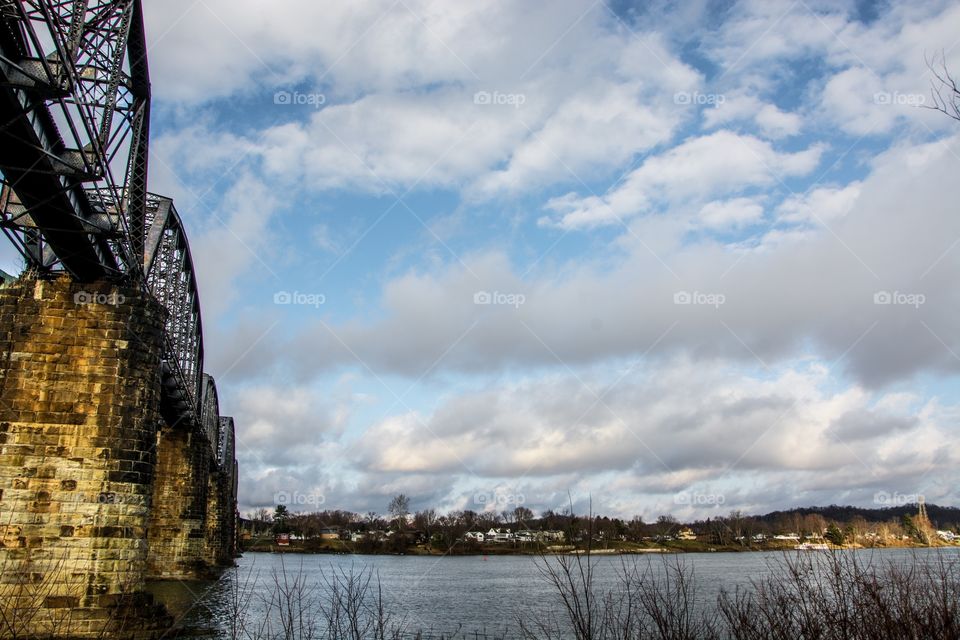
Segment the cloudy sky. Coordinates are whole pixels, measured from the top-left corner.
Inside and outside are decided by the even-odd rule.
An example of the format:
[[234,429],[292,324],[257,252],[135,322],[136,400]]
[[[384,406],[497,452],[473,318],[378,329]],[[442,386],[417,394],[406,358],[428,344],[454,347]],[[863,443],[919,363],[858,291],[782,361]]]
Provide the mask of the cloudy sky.
[[174,197],[191,237],[204,307],[207,370],[218,379],[222,412],[237,418],[242,510],[285,502],[295,510],[331,508],[384,512],[392,494],[407,492],[414,508],[501,510],[521,502],[535,511],[574,504],[612,515],[705,517],[736,508],[751,512],[822,503],[881,505],[923,494],[929,502],[957,505],[960,347],[960,124],[930,109],[930,59],[960,72],[960,7],[954,2],[685,2],[348,0],[169,0],[145,3],[154,93],[151,190]]

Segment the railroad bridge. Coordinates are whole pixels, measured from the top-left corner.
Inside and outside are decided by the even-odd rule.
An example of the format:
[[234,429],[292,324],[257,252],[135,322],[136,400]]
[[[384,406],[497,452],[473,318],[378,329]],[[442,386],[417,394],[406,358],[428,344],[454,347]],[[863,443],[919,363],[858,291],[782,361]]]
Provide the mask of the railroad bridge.
[[200,579],[235,556],[237,474],[233,418],[220,416],[215,380],[203,372],[203,339],[200,300],[188,240],[173,200],[148,192],[150,84],[141,0],[0,0],[0,228],[24,257],[24,273],[0,288],[0,637],[150,637],[171,621],[144,589],[148,579]]

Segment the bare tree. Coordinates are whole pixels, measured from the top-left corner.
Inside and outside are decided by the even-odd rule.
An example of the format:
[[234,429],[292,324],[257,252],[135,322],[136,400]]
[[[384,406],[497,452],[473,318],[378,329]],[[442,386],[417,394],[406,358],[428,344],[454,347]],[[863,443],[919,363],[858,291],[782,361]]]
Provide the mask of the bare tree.
[[395,496],[390,502],[388,506],[388,511],[398,524],[398,528],[402,531],[405,527],[406,523],[406,519],[410,509],[410,498],[402,493]]
[[931,83],[932,105],[923,105],[926,107],[940,112],[960,122],[960,89],[955,78],[951,74],[946,65],[945,54],[941,53],[940,59],[926,60],[927,65],[934,77]]
[[533,519],[534,515],[531,509],[523,506],[517,506],[513,511],[513,516],[519,527],[526,528],[529,521]]

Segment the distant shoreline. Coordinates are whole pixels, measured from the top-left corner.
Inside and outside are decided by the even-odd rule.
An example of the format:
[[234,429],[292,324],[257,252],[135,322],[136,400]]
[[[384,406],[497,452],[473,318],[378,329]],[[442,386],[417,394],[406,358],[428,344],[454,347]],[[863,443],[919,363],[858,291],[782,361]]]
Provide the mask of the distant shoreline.
[[[318,545],[292,543],[288,546],[259,542],[241,546],[242,553],[281,553],[315,555],[371,555],[444,557],[449,556],[523,556],[587,554],[587,549],[560,545],[540,549],[533,546],[526,548],[508,548],[504,545],[492,545],[475,548],[452,548],[447,550],[431,548],[420,545],[410,547],[402,551],[390,550],[364,550],[343,541],[326,541]],[[772,544],[745,546],[733,545],[709,545],[696,542],[676,542],[663,545],[649,546],[635,545],[611,548],[589,549],[590,555],[634,555],[688,553],[741,553],[797,550],[795,544]],[[926,545],[917,543],[906,543],[869,546],[859,545],[830,545],[830,550],[848,550],[869,549],[873,550],[906,549],[960,548],[957,544]]]

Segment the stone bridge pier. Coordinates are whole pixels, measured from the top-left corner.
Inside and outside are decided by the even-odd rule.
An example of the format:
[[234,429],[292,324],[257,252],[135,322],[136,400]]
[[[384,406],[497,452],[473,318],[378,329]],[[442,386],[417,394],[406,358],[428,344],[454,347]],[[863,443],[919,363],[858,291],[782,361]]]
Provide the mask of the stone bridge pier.
[[157,441],[156,475],[153,485],[153,501],[148,528],[148,574],[154,578],[187,580],[208,577],[213,568],[232,561],[235,551],[236,491],[235,480],[233,419],[219,417],[216,389],[212,376],[203,375],[202,420],[194,425],[162,424]]
[[216,566],[231,563],[235,551],[236,485],[232,419],[219,417],[213,380],[205,375],[202,407],[176,422],[163,417],[161,363],[167,310],[142,289],[105,283],[81,284],[64,277],[50,281],[28,275],[0,288],[0,637],[156,637],[173,621],[144,590],[145,581],[156,578],[192,579],[208,575]]

